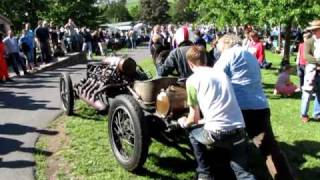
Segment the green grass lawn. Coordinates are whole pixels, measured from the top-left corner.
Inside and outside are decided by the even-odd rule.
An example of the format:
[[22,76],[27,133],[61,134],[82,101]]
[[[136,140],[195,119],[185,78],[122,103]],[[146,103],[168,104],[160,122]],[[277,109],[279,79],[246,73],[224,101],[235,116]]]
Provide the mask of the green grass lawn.
[[[57,123],[65,123],[66,133],[70,139],[66,145],[59,151],[59,156],[63,157],[64,161],[68,168],[68,172],[65,165],[61,165],[58,170],[58,179],[145,179],[193,179],[196,165],[192,161],[185,159],[178,150],[166,146],[154,141],[149,149],[149,153],[147,161],[144,166],[144,170],[139,174],[133,174],[122,169],[116,161],[112,153],[107,134],[107,120],[106,115],[101,115],[91,108],[82,102],[76,102],[76,115],[70,117],[62,116]],[[272,95],[273,88],[277,77],[277,69],[262,70],[263,82],[265,91],[269,99],[272,115],[272,124],[276,137],[287,156],[290,163],[301,180],[320,180],[320,122],[311,121],[310,123],[304,124],[301,122],[299,116],[300,98],[299,94],[289,98]],[[263,161],[255,149],[253,149],[253,154],[250,160],[252,169],[259,179],[269,179]],[[38,179],[45,179],[46,164],[44,163],[45,159],[42,155],[37,155],[37,175]],[[267,59],[277,67],[280,62],[280,56],[267,52]],[[146,59],[139,63],[145,69],[149,69],[154,74],[155,70],[150,59]],[[37,147],[42,149],[46,148],[45,139],[37,143]],[[291,79],[297,84],[298,79],[294,74]]]

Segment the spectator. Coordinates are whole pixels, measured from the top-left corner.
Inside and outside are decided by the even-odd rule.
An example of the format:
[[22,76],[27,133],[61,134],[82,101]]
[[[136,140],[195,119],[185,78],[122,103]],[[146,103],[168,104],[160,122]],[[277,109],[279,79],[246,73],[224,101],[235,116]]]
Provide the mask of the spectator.
[[206,42],[202,37],[200,30],[197,30],[193,33],[195,34],[195,38],[194,43],[195,45],[199,45],[205,48],[206,50]]
[[39,30],[42,26],[42,22],[43,21],[39,20],[36,28],[35,29],[33,34],[35,42],[34,53],[34,57],[35,67],[38,67],[40,62],[38,62],[42,59],[41,58],[36,57],[37,54],[37,50],[38,48],[41,52],[40,43],[38,39],[36,33],[37,35],[38,28]]
[[221,53],[219,51],[217,47],[218,39],[216,39],[212,41],[211,44],[211,49],[208,54],[208,58],[212,60],[208,61],[212,63],[207,64],[209,65],[208,66],[212,67],[217,61],[220,57]]
[[12,65],[15,72],[17,76],[20,76],[19,67],[18,69],[18,65],[19,63],[24,73],[24,75],[28,74],[27,71],[25,64],[21,58],[19,52],[19,48],[18,41],[16,37],[14,37],[14,34],[12,30],[8,30],[6,39],[5,37],[3,41],[4,45],[5,43],[6,51],[7,55],[8,53],[9,63]]
[[251,41],[248,49],[257,59],[261,68],[265,68],[267,69],[271,68],[272,63],[268,63],[265,58],[265,55],[263,43],[261,42],[257,33],[257,32],[252,31],[254,32],[250,32],[249,36]]
[[[307,28],[307,30],[312,31],[313,36],[306,41],[305,40],[304,51],[304,56],[307,61],[307,63],[305,71],[304,84],[302,88],[301,114],[301,118],[302,122],[308,122],[309,120],[308,111],[309,107],[309,103],[312,97],[312,94],[315,93],[314,109],[313,116],[316,120],[320,120],[320,89],[319,91],[320,83],[320,77],[318,73],[316,73],[318,64],[320,64],[320,44],[318,43],[320,39],[320,20],[315,20],[310,23],[310,27]],[[310,76],[309,72],[314,74],[314,77],[311,73],[312,78],[308,77]],[[313,79],[313,81],[309,82],[310,79]]]
[[61,26],[58,32],[58,43],[60,44],[61,48],[66,55],[67,52],[65,44],[65,36],[64,38],[65,31],[64,27]]
[[65,28],[70,39],[69,45],[72,46],[69,48],[73,51],[78,51],[80,50],[80,46],[79,39],[77,31],[77,27],[74,21],[70,18],[69,17],[67,24],[65,24]]
[[[202,124],[204,125],[193,129],[189,132],[189,137],[195,156],[198,165],[197,167],[198,179],[213,179],[211,172],[213,170],[216,179],[226,179],[230,180],[235,179],[237,174],[238,179],[256,179],[240,165],[245,164],[247,160],[246,149],[246,139],[245,126],[242,115],[228,77],[223,72],[213,71],[212,68],[206,67],[206,50],[201,46],[191,46],[187,52],[187,60],[194,74],[188,78],[186,84],[189,113],[188,117],[183,117],[178,120],[181,127],[186,128],[193,124]],[[230,166],[231,159],[239,166],[234,173]],[[212,150],[208,152],[205,146],[213,146]],[[214,164],[214,169],[209,165]],[[201,119],[201,111],[203,115]]]
[[5,58],[5,46],[3,42],[2,43],[3,37],[3,35],[0,31],[0,83],[2,83],[6,81],[13,81],[11,80],[13,79],[9,78],[8,69]]
[[311,37],[311,33],[307,32],[308,33],[304,33],[303,38],[303,43],[302,41],[299,45],[297,56],[297,62],[296,60],[297,66],[297,73],[299,77],[300,83],[300,90],[303,86],[304,82],[305,69],[307,62],[307,61],[304,56],[304,47],[305,43],[304,42]]
[[132,50],[136,48],[137,35],[136,31],[134,31],[133,29],[129,31],[129,37]]
[[158,76],[167,76],[171,74],[175,71],[178,73],[176,75],[182,78],[186,78],[190,76],[192,72],[188,64],[187,65],[186,54],[187,50],[189,49],[192,44],[192,43],[189,39],[190,32],[186,26],[184,26],[177,30],[177,31],[175,35],[175,40],[178,47],[172,51],[171,51],[169,55],[163,64],[157,64],[157,68],[158,72],[157,71]]
[[52,45],[53,53],[56,48],[57,48],[58,44],[58,28],[52,23],[54,22],[50,22],[49,33]]
[[156,64],[162,64],[165,60],[169,54],[170,53],[170,49],[162,44],[161,41],[161,36],[156,34],[156,35],[153,36],[153,42],[154,42],[152,46],[152,52],[153,52],[152,56],[154,64],[156,67],[157,68]]
[[43,21],[43,23],[41,27],[37,28],[36,32],[36,36],[40,45],[41,55],[42,62],[48,63],[52,59],[50,49],[49,39],[50,37],[49,33],[48,24],[46,21]]
[[93,33],[91,34],[92,38],[91,45],[92,43],[92,53],[93,51],[96,55],[100,55],[99,44],[99,35],[97,30],[93,31]]
[[273,133],[270,121],[270,111],[267,99],[263,91],[261,79],[261,75],[259,65],[257,59],[249,52],[240,46],[241,40],[235,35],[224,35],[219,41],[217,46],[222,53],[220,58],[214,66],[214,71],[218,71],[223,70],[231,80],[231,83],[233,88],[245,122],[247,132],[250,139],[253,139],[254,144],[260,151],[266,161],[267,166],[272,178],[281,180],[285,179],[290,180],[294,179],[284,154],[282,153]]
[[290,96],[295,92],[297,91],[297,86],[292,83],[290,79],[290,74],[292,70],[292,68],[289,64],[282,66],[281,71],[281,72],[279,75],[278,80],[275,86],[274,92],[275,96],[276,94],[280,94],[286,96]]
[[105,45],[105,41],[106,37],[105,34],[100,27],[98,30],[98,43],[100,54],[103,56],[105,56],[103,45],[104,43]]
[[153,54],[152,49],[152,45],[153,43],[152,38],[153,40],[153,35],[157,34],[161,36],[163,42],[163,36],[161,34],[161,29],[160,25],[155,25],[153,28],[153,29],[150,35],[149,48],[151,54]]
[[85,28],[83,28],[83,35],[84,41],[82,49],[82,51],[87,53],[87,57],[88,59],[92,59],[92,36],[89,29]]
[[22,35],[19,40],[20,49],[21,49],[26,58],[27,62],[27,67],[32,71],[34,70],[34,66],[33,49],[33,39],[30,39],[30,36],[28,36],[28,32],[24,29],[23,31],[22,29]]
[[163,42],[162,42],[165,47],[166,45],[166,48],[170,48],[170,44],[169,41],[170,35],[169,33],[166,25],[162,25],[161,28],[161,34]]
[[244,33],[244,38],[242,42],[242,47],[246,48],[244,49],[249,49],[251,42],[250,37],[249,33],[250,35],[250,31],[249,30],[245,30]]
[[30,23],[26,23],[25,25],[26,35],[27,38],[29,43],[30,43],[29,45],[31,49],[30,50],[29,54],[27,58],[33,59],[30,61],[34,63],[32,65],[34,68],[37,64],[35,60],[36,60],[36,56],[35,58],[36,52],[35,37],[34,33],[31,29],[31,27]]
[[175,30],[173,25],[171,24],[169,24],[168,27],[168,34],[169,32],[168,42],[170,45],[170,49],[171,51],[174,47],[174,38]]

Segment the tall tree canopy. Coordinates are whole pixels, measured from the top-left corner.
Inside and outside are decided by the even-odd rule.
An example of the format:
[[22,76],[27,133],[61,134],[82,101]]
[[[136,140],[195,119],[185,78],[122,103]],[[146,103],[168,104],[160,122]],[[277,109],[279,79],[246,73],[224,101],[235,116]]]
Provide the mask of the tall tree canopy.
[[172,20],[173,22],[178,23],[194,22],[195,21],[197,17],[197,13],[191,8],[190,7],[190,1],[192,0],[175,0],[172,6],[172,15],[171,13]]
[[140,0],[141,8],[141,19],[144,21],[153,25],[156,24],[164,24],[169,22],[170,20],[170,16],[168,15],[169,7],[170,9],[169,4],[167,0]]
[[315,18],[319,18],[320,10],[320,5],[318,1],[310,0],[243,0],[239,1],[235,0],[192,0],[192,6],[200,15],[199,20],[203,22],[212,22],[219,26],[232,25],[238,25],[248,23],[256,25],[263,25],[267,24],[272,25],[285,25],[286,27],[285,60],[289,60],[289,50],[291,29],[292,25],[298,25],[305,27],[309,21]]
[[112,1],[106,4],[103,10],[103,19],[108,21],[109,22],[113,23],[116,22],[129,21],[133,20],[133,19],[128,10],[126,7],[126,0],[121,0],[119,1]]
[[62,24],[66,23],[69,18],[72,18],[77,25],[82,26],[96,26],[98,22],[97,19],[98,15],[100,14],[100,10],[96,4],[96,0],[77,0],[73,1],[67,0],[47,0],[48,2],[49,8],[50,6],[49,11],[41,13],[40,16],[45,19],[51,20],[57,23],[62,25]]
[[82,25],[95,26],[97,23],[97,18],[100,12],[95,0],[76,0],[72,1],[68,0],[6,0],[0,2],[0,13],[12,20],[12,21],[16,29],[22,29],[22,23],[27,22],[31,22],[34,26],[39,19],[44,19],[55,22],[62,25],[67,22],[68,18],[73,18],[77,25]]
[[14,26],[14,27],[19,29],[22,28],[22,23],[25,22],[30,22],[35,25],[38,20],[38,16],[41,12],[45,12],[49,10],[49,6],[48,5],[47,0],[2,0],[0,4],[0,14],[1,14],[7,17],[13,22]]

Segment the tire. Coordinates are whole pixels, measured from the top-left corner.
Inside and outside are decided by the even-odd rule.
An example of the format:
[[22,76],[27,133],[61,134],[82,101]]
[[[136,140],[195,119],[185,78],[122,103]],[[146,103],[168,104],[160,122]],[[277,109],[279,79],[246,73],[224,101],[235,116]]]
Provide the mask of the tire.
[[[116,159],[121,166],[128,171],[132,172],[136,172],[142,167],[146,160],[148,152],[150,137],[148,131],[147,123],[144,116],[143,112],[140,106],[136,100],[132,96],[126,95],[120,95],[115,98],[109,110],[108,119],[108,125],[109,141],[111,145],[113,153]],[[127,151],[126,147],[129,147],[130,151]]]
[[73,114],[74,104],[74,98],[73,87],[71,79],[69,74],[67,73],[62,73],[60,79],[60,97],[62,105],[62,107],[65,112],[65,114],[69,116]]

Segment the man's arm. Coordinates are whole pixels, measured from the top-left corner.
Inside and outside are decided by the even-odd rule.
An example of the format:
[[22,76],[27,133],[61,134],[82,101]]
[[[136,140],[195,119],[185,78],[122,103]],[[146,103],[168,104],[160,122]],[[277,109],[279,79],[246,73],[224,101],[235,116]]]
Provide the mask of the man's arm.
[[157,64],[157,72],[158,76],[167,76],[171,73],[176,69],[176,64],[175,66],[176,58],[177,58],[175,54],[175,51],[172,51],[166,59],[163,64]]
[[189,108],[189,113],[187,117],[183,117],[178,120],[179,124],[184,128],[191,126],[193,124],[198,124],[199,120],[201,119],[200,112],[200,108],[198,104],[197,96],[197,92],[193,85],[191,84],[190,83],[190,79],[188,79],[186,84],[187,94],[187,101]]

